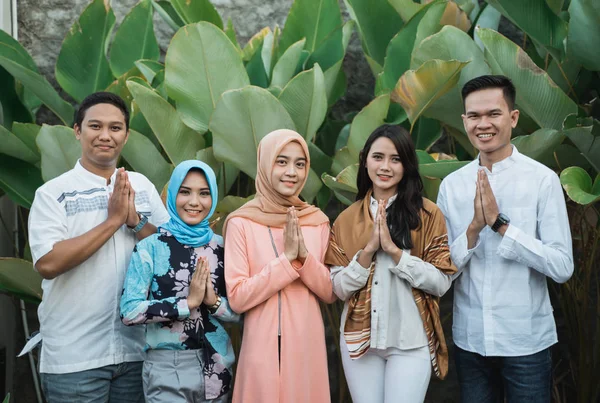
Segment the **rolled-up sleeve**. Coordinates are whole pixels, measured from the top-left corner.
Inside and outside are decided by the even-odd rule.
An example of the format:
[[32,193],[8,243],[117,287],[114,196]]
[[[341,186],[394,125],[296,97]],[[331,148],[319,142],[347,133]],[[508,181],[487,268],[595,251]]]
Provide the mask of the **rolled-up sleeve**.
[[331,266],[331,275],[334,293],[342,300],[347,300],[351,295],[365,286],[369,276],[370,270],[361,266],[358,262],[357,259],[360,250],[354,257],[348,266]]

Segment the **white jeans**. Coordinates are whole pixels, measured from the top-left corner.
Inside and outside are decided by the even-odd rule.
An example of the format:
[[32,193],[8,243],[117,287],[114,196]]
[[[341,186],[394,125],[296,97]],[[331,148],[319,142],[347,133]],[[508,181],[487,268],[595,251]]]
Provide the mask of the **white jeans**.
[[350,358],[344,338],[342,333],[340,339],[341,355],[346,378],[352,399],[354,403],[422,403],[425,398],[432,370],[428,346],[411,350],[402,350],[395,348],[389,348],[385,350],[369,349],[367,353],[360,358],[354,360]]

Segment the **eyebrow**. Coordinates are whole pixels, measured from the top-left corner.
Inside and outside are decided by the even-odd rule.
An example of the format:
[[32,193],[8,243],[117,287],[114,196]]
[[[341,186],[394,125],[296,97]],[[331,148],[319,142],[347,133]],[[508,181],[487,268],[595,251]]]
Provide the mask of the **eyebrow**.
[[468,111],[467,110],[466,115],[471,115],[488,114],[498,112],[502,112],[502,110],[498,108],[497,108],[486,111],[481,112],[473,111]]
[[[385,155],[385,153],[377,151],[373,151],[372,154],[373,155]],[[391,154],[392,157],[400,157],[399,154]]]
[[[184,185],[181,185],[180,187],[180,191],[182,189],[188,190],[191,190],[191,188]],[[209,190],[210,192],[210,188],[208,187],[204,187],[199,189],[200,191]]]
[[[89,122],[87,123],[105,123],[98,119],[91,119],[87,121]],[[124,125],[126,123],[119,121],[112,121],[114,122],[109,122],[107,123],[112,125],[116,124]]]
[[[277,158],[282,158],[289,159],[291,158],[285,155],[278,155]],[[305,157],[301,157],[297,159],[300,160],[306,161],[308,159]]]

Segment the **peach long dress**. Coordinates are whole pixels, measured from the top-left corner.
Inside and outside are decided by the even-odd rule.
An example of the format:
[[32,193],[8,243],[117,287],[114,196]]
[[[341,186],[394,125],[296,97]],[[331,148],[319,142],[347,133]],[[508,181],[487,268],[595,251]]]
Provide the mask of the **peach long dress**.
[[[329,403],[330,397],[324,327],[318,299],[328,303],[335,301],[329,270],[323,263],[329,237],[329,227],[327,223],[316,226],[302,226],[302,232],[309,255],[302,266],[294,267],[284,256],[283,228],[271,228],[273,238],[279,257],[275,255],[268,227],[242,217],[235,217],[228,224],[225,246],[225,275],[229,304],[235,312],[245,313],[242,345],[234,386],[233,403]],[[278,334],[281,334],[281,361],[278,352]]]

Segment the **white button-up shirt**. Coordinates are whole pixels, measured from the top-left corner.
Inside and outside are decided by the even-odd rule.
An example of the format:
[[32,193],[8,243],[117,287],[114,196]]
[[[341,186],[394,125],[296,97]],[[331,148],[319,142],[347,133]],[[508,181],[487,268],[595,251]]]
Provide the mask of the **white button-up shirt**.
[[[492,166],[492,171],[480,166],[478,159],[446,177],[441,185],[437,203],[446,218],[452,259],[459,270],[454,288],[453,333],[454,342],[459,348],[485,356],[519,356],[532,354],[542,350],[557,342],[556,328],[547,287],[547,276],[559,283],[567,281],[573,272],[572,244],[565,200],[558,176],[547,167],[521,154],[514,146],[512,155]],[[468,249],[466,231],[473,218],[477,172],[480,168],[485,170],[500,211],[509,217],[510,223],[503,237],[486,226],[481,232],[473,249]]]
[[[122,324],[118,310],[125,275],[137,237],[124,224],[100,249],[81,264],[51,280],[42,281],[43,299],[38,310],[41,336],[43,340],[40,361],[40,373],[71,373],[118,363],[143,360],[144,330],[142,326],[128,327]],[[106,220],[108,215],[108,199],[115,182],[114,173],[108,186],[106,179],[89,172],[78,162],[73,169],[41,186],[36,192],[29,216],[29,239],[34,263],[53,249],[55,243],[82,235]],[[168,221],[169,216],[153,184],[140,173],[128,172],[130,182],[136,193],[135,202],[137,211],[146,215],[151,223],[158,225]]]
[[[371,293],[371,348],[384,349],[392,347],[404,350],[413,349],[426,346],[428,342],[423,323],[413,296],[412,287],[417,288],[436,296],[441,296],[450,288],[452,281],[450,276],[442,272],[434,266],[410,254],[410,250],[403,250],[401,260],[396,264],[391,256],[381,249],[375,254],[375,268]],[[357,260],[358,252],[347,267],[335,266],[331,267],[331,274],[334,292],[341,299],[345,301],[341,319],[341,332],[343,333],[348,307],[348,298],[366,285],[370,270],[361,266]],[[376,217],[378,206],[377,200],[371,197],[369,209],[372,217]],[[388,200],[388,207],[395,201],[396,195]]]

